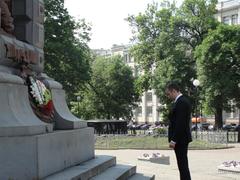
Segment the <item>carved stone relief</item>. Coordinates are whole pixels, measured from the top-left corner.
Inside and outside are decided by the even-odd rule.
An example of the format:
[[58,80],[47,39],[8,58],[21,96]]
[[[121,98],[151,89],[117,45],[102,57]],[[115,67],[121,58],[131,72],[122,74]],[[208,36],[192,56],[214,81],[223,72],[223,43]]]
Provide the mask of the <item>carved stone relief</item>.
[[9,34],[12,34],[14,30],[13,17],[12,19],[10,8],[11,10],[11,0],[2,0],[0,1],[1,17],[1,30],[4,31]]

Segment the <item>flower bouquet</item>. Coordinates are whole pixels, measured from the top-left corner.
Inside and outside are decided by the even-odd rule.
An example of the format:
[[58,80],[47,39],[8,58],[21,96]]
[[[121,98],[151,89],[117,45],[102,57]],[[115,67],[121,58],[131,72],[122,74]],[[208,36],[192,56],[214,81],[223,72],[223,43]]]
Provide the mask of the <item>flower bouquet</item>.
[[164,154],[157,153],[153,153],[150,155],[146,153],[142,154],[144,155],[138,157],[138,160],[147,161],[151,161],[149,162],[155,163],[169,165],[170,163],[170,158],[169,156],[165,156]]
[[42,120],[49,123],[53,122],[53,116],[54,110],[53,106],[52,97],[50,90],[46,88],[46,87],[43,82],[39,81],[41,80],[36,79],[31,76],[30,75],[27,79],[27,84],[29,88],[29,92],[31,105],[34,110],[35,114]]
[[220,165],[218,166],[218,170],[221,171],[225,172],[240,173],[240,161],[227,161],[225,162],[224,162]]
[[150,155],[146,153],[142,154],[144,155],[138,157],[138,160],[147,161],[151,160],[150,159]]

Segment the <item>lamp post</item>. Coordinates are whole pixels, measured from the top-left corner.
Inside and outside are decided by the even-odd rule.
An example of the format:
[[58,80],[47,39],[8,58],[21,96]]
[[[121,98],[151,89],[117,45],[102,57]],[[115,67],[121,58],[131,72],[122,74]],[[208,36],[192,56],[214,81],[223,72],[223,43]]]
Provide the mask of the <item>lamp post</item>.
[[81,97],[79,96],[77,96],[78,109],[78,117],[80,113],[80,101]]
[[200,85],[200,81],[198,79],[194,79],[196,80],[193,80],[193,85],[195,86],[196,90],[195,105],[195,136],[197,140],[197,94],[198,86]]
[[[240,142],[240,128],[238,126],[238,142]],[[238,125],[240,125],[240,108],[239,111],[239,120]],[[238,83],[238,87],[240,90],[240,83]]]

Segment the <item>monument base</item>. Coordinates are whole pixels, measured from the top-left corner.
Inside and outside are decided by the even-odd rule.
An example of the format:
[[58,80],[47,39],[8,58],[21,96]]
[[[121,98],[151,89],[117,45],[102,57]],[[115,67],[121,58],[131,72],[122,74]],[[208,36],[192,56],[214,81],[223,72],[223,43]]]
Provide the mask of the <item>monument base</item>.
[[13,180],[18,179],[18,180],[25,179],[23,180],[41,179],[50,175],[57,172],[61,171],[66,168],[76,165],[80,163],[94,158],[94,134],[92,128],[86,128],[71,130],[55,131],[51,133],[39,135],[29,136],[4,137],[0,137],[0,161],[1,159],[0,168],[0,179],[9,179]]

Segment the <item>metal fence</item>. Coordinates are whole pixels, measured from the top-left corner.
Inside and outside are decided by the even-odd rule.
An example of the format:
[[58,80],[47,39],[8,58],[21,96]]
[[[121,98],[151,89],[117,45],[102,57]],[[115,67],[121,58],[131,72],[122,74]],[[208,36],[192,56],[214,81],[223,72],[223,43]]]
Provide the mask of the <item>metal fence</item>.
[[234,131],[235,132],[228,131],[227,134],[227,139],[228,143],[235,143],[239,142],[239,138],[238,140],[239,135],[237,134],[240,132]]
[[[143,149],[147,148],[154,149],[162,149],[160,148],[167,149],[168,147],[168,142],[167,133],[161,134],[150,134],[146,131],[136,131],[136,133],[131,134],[131,132],[128,132],[128,134],[121,134],[117,135],[115,134],[95,135],[95,147],[100,149],[119,148],[135,148],[139,149],[143,148]],[[219,147],[219,144],[223,145],[220,147],[227,147],[229,142],[230,143],[237,143],[238,141],[238,132],[226,131],[193,131],[192,134],[193,139],[193,143],[191,143],[191,147],[194,148],[199,147],[203,149],[207,149],[208,147],[212,148],[217,147]]]
[[238,141],[238,132],[234,131],[196,131],[198,132],[194,131],[193,130],[192,135],[193,139],[197,139],[206,141],[212,143],[219,143],[223,144],[232,143],[237,143]]

